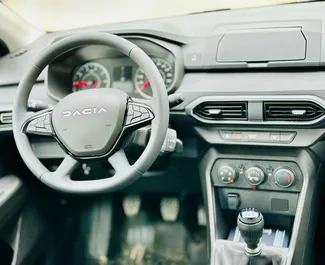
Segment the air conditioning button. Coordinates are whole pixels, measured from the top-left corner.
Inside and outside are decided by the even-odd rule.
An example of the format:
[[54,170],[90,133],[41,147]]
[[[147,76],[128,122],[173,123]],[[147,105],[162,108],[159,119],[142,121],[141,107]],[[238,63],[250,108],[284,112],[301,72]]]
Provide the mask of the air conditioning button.
[[242,138],[244,141],[251,142],[261,142],[268,143],[270,140],[270,133],[268,132],[242,132]]
[[232,132],[230,131],[220,131],[221,138],[225,140],[231,140],[232,138]]
[[287,143],[291,143],[295,137],[297,135],[294,133],[281,133],[280,138],[280,142]]

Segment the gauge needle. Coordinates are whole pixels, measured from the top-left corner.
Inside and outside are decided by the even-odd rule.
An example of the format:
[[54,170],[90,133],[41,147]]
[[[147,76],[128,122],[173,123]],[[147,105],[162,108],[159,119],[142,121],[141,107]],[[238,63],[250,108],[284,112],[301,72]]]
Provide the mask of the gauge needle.
[[[148,81],[144,83],[140,88],[141,91],[148,87],[149,85],[150,87],[150,81]],[[139,92],[137,89],[133,92],[136,94],[140,93]]]
[[149,86],[150,84],[150,82],[148,81],[146,82],[142,85],[140,89],[143,90]]
[[85,81],[80,81],[78,82],[74,82],[73,85],[75,87],[80,87],[80,86],[84,87],[88,87],[88,83]]

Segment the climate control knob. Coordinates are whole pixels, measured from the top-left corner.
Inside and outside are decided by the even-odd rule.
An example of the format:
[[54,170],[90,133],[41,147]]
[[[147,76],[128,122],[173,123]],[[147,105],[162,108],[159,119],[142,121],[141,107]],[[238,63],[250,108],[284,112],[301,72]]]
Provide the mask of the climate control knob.
[[248,183],[253,186],[256,186],[260,184],[264,181],[265,177],[265,174],[263,170],[258,167],[254,166],[253,167],[249,167],[245,172],[245,178]]
[[290,187],[293,183],[295,179],[295,175],[293,171],[289,169],[283,168],[279,168],[281,169],[276,170],[274,174],[274,180],[276,185],[282,188],[286,188]]
[[222,166],[218,169],[217,176],[221,182],[225,183],[226,184],[231,184],[235,182],[237,178],[237,172],[235,167],[230,165],[228,167],[228,165],[226,166]]

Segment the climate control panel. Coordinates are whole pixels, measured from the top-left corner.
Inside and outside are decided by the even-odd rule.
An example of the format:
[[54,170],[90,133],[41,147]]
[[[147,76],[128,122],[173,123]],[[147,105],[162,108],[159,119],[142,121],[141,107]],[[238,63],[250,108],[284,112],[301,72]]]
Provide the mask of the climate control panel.
[[298,165],[295,162],[279,161],[243,160],[227,159],[217,159],[214,164],[211,171],[212,182],[214,186],[249,189],[256,190],[274,190],[278,191],[281,190],[289,192],[298,192],[301,190],[303,179],[301,171]]

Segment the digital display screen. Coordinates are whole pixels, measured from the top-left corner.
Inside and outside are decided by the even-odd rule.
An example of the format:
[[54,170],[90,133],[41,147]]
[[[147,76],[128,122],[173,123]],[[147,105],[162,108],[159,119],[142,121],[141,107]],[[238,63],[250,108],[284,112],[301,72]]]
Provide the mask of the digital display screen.
[[132,92],[134,88],[132,77],[132,66],[122,66],[114,68],[113,73],[113,78],[112,87],[123,91],[127,93],[132,93]]

